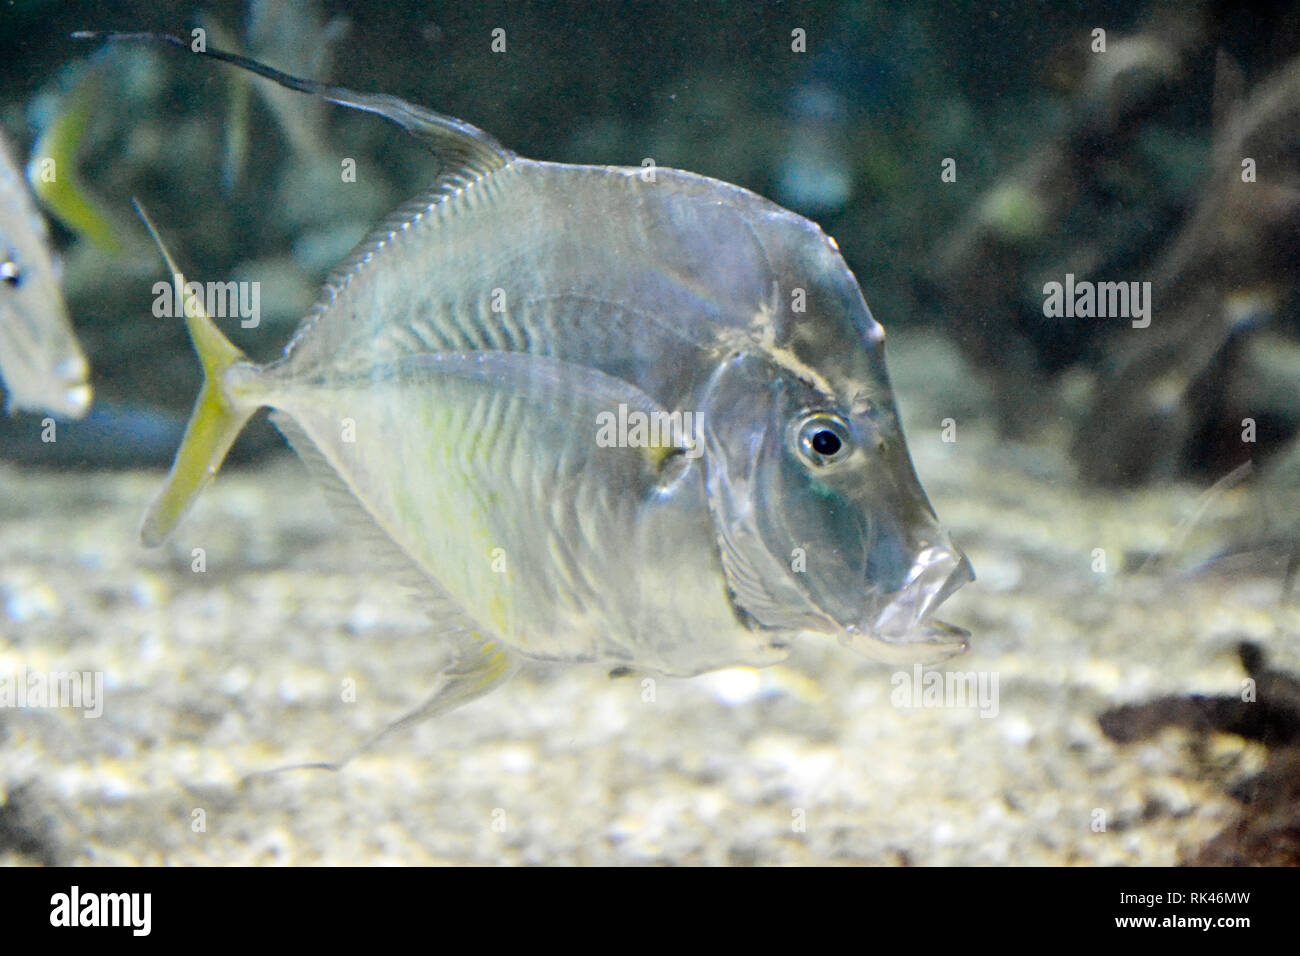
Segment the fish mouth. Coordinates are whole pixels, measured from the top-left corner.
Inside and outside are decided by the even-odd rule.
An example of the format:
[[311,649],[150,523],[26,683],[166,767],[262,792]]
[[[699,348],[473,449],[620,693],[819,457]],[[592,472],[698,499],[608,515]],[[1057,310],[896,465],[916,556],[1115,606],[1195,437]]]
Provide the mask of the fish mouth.
[[88,382],[90,371],[89,364],[83,356],[76,354],[63,359],[55,366],[54,374],[62,390],[58,403],[59,410],[75,418],[80,418],[87,412],[92,400],[92,389]]
[[963,652],[968,648],[969,631],[948,623],[931,619],[931,615],[952,594],[975,577],[972,566],[964,554],[951,546],[931,545],[922,548],[914,561],[901,589],[886,599],[883,607],[872,621],[862,626],[848,625],[840,636],[841,643],[866,656],[889,663],[905,664],[935,662]]
[[62,416],[72,419],[79,419],[85,416],[91,406],[93,394],[91,386],[84,383],[75,384],[67,383],[61,390],[53,391],[40,401],[40,407],[58,416]]
[[78,354],[59,360],[42,383],[32,403],[24,403],[24,407],[35,407],[72,419],[84,418],[92,402],[93,392],[88,380],[90,370],[86,359]]
[[70,386],[62,393],[59,404],[59,410],[73,418],[82,418],[89,409],[92,401],[92,390],[90,385],[84,383]]

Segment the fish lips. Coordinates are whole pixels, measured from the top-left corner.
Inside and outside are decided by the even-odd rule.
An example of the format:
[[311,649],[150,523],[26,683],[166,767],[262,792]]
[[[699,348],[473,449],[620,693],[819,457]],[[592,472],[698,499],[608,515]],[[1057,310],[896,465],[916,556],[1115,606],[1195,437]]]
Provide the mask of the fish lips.
[[15,373],[10,373],[4,382],[8,391],[7,407],[37,414],[51,414],[58,418],[72,420],[83,418],[92,402],[92,390],[88,381],[89,367],[83,356],[76,354],[59,362],[51,369],[45,369],[34,360],[29,367],[22,367]]
[[929,545],[919,551],[901,589],[883,599],[885,603],[873,620],[862,626],[848,625],[840,635],[841,643],[870,658],[891,664],[907,664],[935,662],[964,652],[968,645],[969,631],[947,623],[930,619],[935,609],[964,584],[974,580],[974,570],[964,554],[951,546]]
[[61,388],[48,399],[50,409],[72,418],[81,418],[87,413],[92,400],[92,390],[88,381],[89,375],[89,367],[85,358],[79,354],[60,360],[54,370],[54,377]]

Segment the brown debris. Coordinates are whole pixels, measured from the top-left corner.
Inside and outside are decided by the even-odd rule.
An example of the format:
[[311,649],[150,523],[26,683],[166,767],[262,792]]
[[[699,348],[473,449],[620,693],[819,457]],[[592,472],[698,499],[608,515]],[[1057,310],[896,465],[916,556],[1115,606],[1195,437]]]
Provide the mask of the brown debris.
[[1162,697],[1146,703],[1121,706],[1103,713],[1098,719],[1104,734],[1122,745],[1151,737],[1165,727],[1182,727],[1197,736],[1225,732],[1263,743],[1269,750],[1268,763],[1260,773],[1234,786],[1229,794],[1243,805],[1239,817],[1185,862],[1197,866],[1300,865],[1300,678],[1268,666],[1262,648],[1244,641],[1237,647],[1243,666],[1254,682],[1254,695],[1208,697],[1200,695]]

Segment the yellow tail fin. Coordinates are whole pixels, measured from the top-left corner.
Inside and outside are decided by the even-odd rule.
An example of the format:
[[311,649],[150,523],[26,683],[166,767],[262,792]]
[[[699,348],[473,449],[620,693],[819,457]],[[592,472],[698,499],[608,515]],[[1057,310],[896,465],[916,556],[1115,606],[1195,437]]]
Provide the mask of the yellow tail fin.
[[206,313],[199,299],[184,294],[185,280],[142,207],[135,202],[137,211],[156,242],[182,295],[186,324],[203,369],[204,380],[179,449],[163,488],[146,511],[140,530],[141,541],[148,546],[160,544],[174,528],[216,473],[234,441],[258,406],[254,403],[233,403],[223,388],[223,373],[234,364],[246,361],[246,356],[224,336]]

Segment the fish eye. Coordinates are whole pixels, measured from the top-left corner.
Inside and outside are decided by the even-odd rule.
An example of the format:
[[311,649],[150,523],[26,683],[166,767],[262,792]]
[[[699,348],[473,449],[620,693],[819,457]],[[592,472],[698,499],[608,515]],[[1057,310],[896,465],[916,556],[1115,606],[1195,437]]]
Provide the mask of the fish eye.
[[825,413],[814,413],[804,418],[798,423],[795,439],[796,448],[801,458],[811,465],[822,467],[844,459],[851,452],[853,443],[851,433],[846,422],[838,416]]
[[6,259],[0,262],[0,282],[15,288],[21,285],[22,278],[20,269],[16,262],[11,259]]

